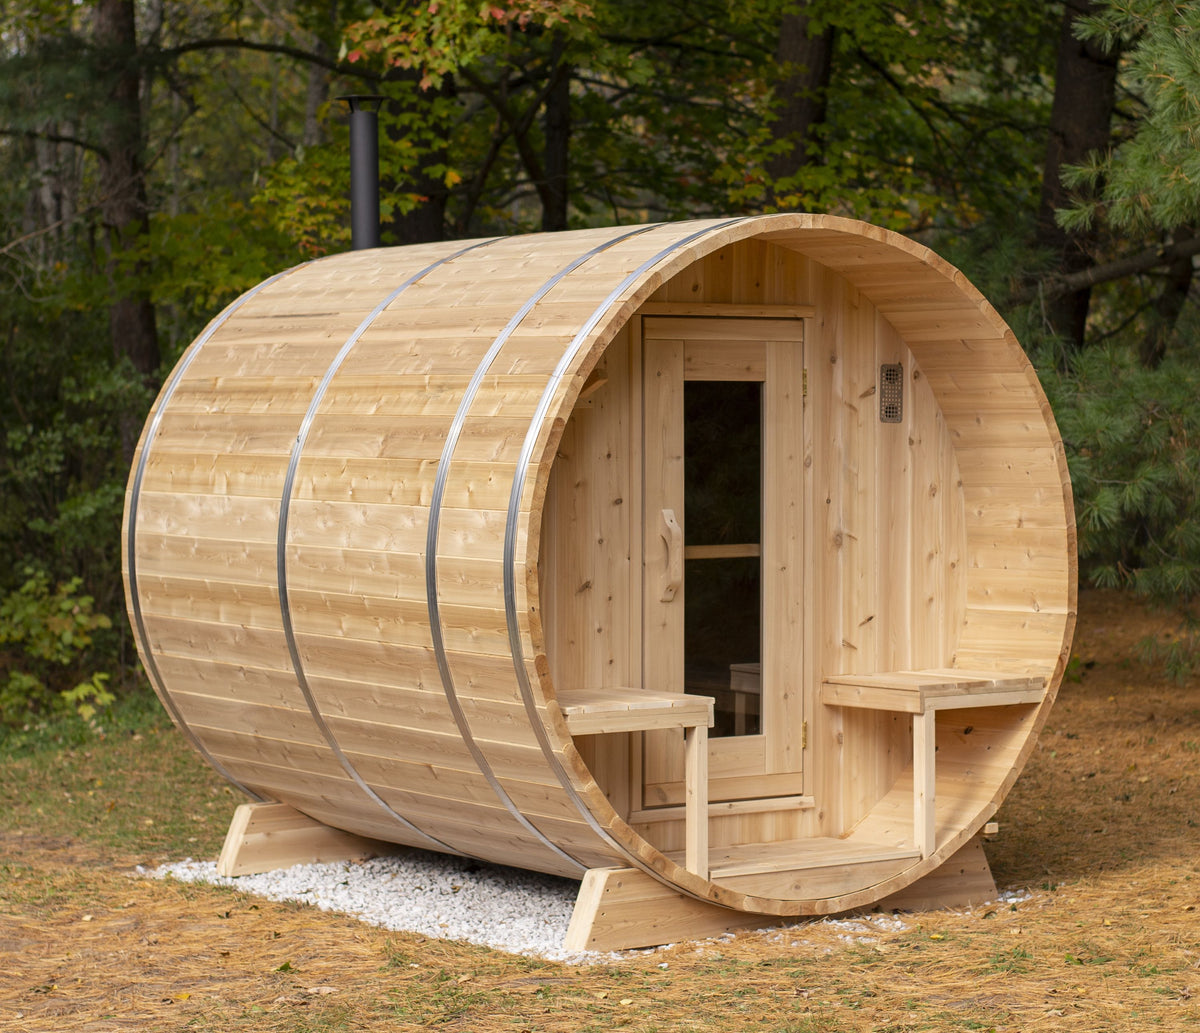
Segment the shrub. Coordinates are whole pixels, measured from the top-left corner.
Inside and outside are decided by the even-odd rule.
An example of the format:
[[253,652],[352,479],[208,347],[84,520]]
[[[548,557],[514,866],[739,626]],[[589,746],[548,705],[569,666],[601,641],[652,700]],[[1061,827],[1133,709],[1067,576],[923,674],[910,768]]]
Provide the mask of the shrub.
[[87,722],[94,718],[98,709],[111,703],[114,697],[107,687],[110,674],[89,669],[93,632],[112,626],[107,616],[93,612],[93,598],[79,593],[81,578],[58,583],[52,590],[47,573],[26,568],[24,583],[0,600],[0,648],[0,723],[7,727],[19,727],[36,718],[71,709]]

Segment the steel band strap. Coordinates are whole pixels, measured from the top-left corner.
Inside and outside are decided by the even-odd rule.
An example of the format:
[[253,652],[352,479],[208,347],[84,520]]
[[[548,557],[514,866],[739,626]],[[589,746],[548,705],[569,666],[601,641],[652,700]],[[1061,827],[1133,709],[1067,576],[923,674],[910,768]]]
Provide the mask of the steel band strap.
[[[651,225],[639,227],[615,237],[578,256],[548,279],[526,300],[496,337],[478,365],[458,406],[440,457],[430,507],[426,554],[426,585],[430,624],[438,667],[448,703],[457,725],[477,765],[500,800],[517,822],[554,854],[582,872],[588,867],[555,844],[522,813],[499,781],[475,740],[459,700],[446,652],[438,597],[437,576],[438,541],[441,511],[450,465],[467,417],[483,379],[505,343],[537,303],[556,285],[586,261],[621,242],[655,228]],[[530,718],[537,723],[536,714]]]
[[463,853],[431,835],[397,812],[366,782],[341,747],[318,706],[306,674],[297,643],[289,597],[287,569],[287,541],[291,502],[299,463],[318,410],[334,377],[356,344],[373,323],[404,291],[436,269],[468,252],[495,242],[495,238],[470,245],[432,263],[411,276],[379,302],[347,339],[329,365],[308,406],[292,449],[282,491],[277,540],[277,573],[279,601],[286,642],[296,678],[313,720],[341,767],[371,802],[407,831],[416,835],[440,852]]
[[145,432],[144,443],[134,474],[130,495],[127,534],[127,558],[130,604],[135,632],[141,644],[147,675],[173,720],[193,746],[215,770],[235,787],[255,800],[262,801],[263,797],[242,784],[214,757],[184,719],[177,705],[165,688],[148,638],[137,581],[137,556],[136,547],[137,519],[144,476],[153,444],[170,401],[187,370],[205,345],[222,325],[243,305],[261,291],[302,266],[296,266],[267,279],[233,302],[213,320],[176,367],[164,388],[160,402]]

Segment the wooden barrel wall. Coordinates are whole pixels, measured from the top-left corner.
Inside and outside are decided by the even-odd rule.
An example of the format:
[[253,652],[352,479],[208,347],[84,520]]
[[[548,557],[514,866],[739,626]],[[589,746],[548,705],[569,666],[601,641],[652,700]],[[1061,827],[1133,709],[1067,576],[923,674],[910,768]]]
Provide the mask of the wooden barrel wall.
[[[1028,756],[1062,674],[1074,621],[1074,527],[1061,443],[1035,375],[1008,328],[957,271],[907,239],[853,221],[821,216],[784,215],[575,232],[353,252],[307,263],[267,281],[222,312],[187,351],[160,394],[139,444],[127,495],[123,541],[129,610],[147,673],[176,724],[232,785],[358,835],[579,878],[589,868],[633,864],[692,896],[765,914],[825,913],[873,901],[933,870],[990,818]],[[812,517],[793,557],[806,582],[783,590],[822,616],[809,622],[796,714],[806,730],[803,807],[767,818],[714,818],[714,845],[860,836],[897,840],[913,791],[908,726],[896,715],[821,706],[816,687],[831,673],[940,667],[1036,674],[1047,680],[1040,705],[971,712],[974,740],[938,723],[939,771],[961,765],[972,791],[939,799],[937,852],[839,880],[698,877],[679,863],[681,822],[635,814],[624,786],[637,740],[606,735],[572,740],[556,701],[556,681],[641,685],[638,473],[626,463],[641,403],[617,389],[632,382],[646,317],[691,306],[753,318],[810,308],[803,321],[808,402],[795,401],[795,471]],[[903,438],[883,437],[865,416],[878,362],[897,360],[907,373],[911,401]],[[604,499],[594,492],[628,483],[630,494]],[[580,550],[599,538],[601,563]]]

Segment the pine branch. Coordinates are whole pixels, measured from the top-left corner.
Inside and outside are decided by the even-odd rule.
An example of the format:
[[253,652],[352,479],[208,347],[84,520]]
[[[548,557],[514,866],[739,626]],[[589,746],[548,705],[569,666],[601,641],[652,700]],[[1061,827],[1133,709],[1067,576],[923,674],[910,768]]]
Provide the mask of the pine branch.
[[1130,256],[1097,265],[1062,276],[1053,276],[1015,293],[1010,300],[1015,303],[1027,303],[1039,297],[1052,298],[1168,265],[1176,260],[1193,256],[1200,253],[1200,236],[1195,236],[1163,246],[1149,248]]

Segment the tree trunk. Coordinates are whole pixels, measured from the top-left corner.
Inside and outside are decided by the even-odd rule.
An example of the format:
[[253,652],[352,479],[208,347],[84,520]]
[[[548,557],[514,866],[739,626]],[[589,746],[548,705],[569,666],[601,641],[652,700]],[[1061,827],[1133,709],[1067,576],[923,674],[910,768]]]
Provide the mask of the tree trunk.
[[[1103,52],[1095,42],[1079,40],[1072,31],[1077,18],[1096,13],[1103,4],[1097,0],[1068,0],[1064,10],[1057,56],[1056,79],[1035,238],[1036,245],[1055,256],[1058,275],[1068,275],[1089,266],[1097,236],[1094,230],[1068,232],[1056,223],[1055,212],[1069,206],[1071,199],[1061,177],[1062,166],[1083,163],[1091,152],[1104,150],[1109,144],[1114,105],[1118,52]],[[1050,328],[1076,350],[1083,346],[1091,288],[1083,288],[1049,300],[1046,313]]]
[[[404,213],[396,208],[388,226],[394,239],[384,242],[402,245],[442,241],[445,237],[445,216],[449,193],[443,178],[429,175],[424,169],[437,165],[446,166],[449,152],[444,144],[439,144],[419,156],[417,166],[407,171],[403,180],[387,173],[386,153],[381,149],[381,188],[385,193],[416,194],[420,199],[415,207]],[[421,74],[419,70],[397,69],[387,78],[407,82],[412,90],[417,90]],[[430,91],[433,98],[452,95],[455,88],[448,76],[439,87]],[[399,143],[398,127],[383,119],[386,138]],[[414,110],[429,118],[429,108],[417,99],[411,104]],[[402,100],[391,100],[390,104],[403,104]],[[436,134],[439,127],[433,126],[430,133]]]
[[545,101],[544,118],[544,146],[543,169],[545,180],[545,190],[541,192],[543,207],[541,227],[543,231],[558,231],[567,229],[569,197],[568,167],[571,132],[570,90],[572,75],[571,66],[564,61],[565,34],[556,33],[553,47],[552,78]]
[[[1180,256],[1171,261],[1167,269],[1166,281],[1154,305],[1146,332],[1139,345],[1139,357],[1142,364],[1149,369],[1156,368],[1165,357],[1168,345],[1191,288],[1194,272],[1192,256]],[[1176,241],[1192,236],[1195,227],[1185,226],[1175,232]]]
[[[313,62],[307,66],[304,125],[302,139],[303,147],[314,147],[322,143],[322,134],[318,116],[321,106],[327,101],[329,72]],[[313,52],[323,58],[329,57],[329,49],[322,39],[318,38],[314,41]]]
[[806,164],[820,164],[820,157],[810,153],[813,142],[813,129],[825,121],[828,89],[832,72],[834,29],[830,28],[811,36],[807,3],[782,18],[776,57],[785,77],[776,90],[782,103],[772,129],[773,138],[787,142],[787,148],[767,162],[767,171],[772,181],[771,194],[785,193],[779,182],[793,176]]
[[[133,0],[97,0],[94,18],[94,38],[100,73],[98,88],[108,100],[99,123],[100,144],[105,153],[99,168],[100,209],[109,255],[108,273],[112,298],[109,313],[110,336],[115,357],[128,357],[150,388],[156,386],[161,359],[154,308],[146,289],[137,283],[143,269],[135,268],[132,279],[118,269],[117,255],[137,246],[149,231],[149,214],[142,152],[140,87]],[[130,459],[143,414],[134,413],[122,415],[122,442]]]

